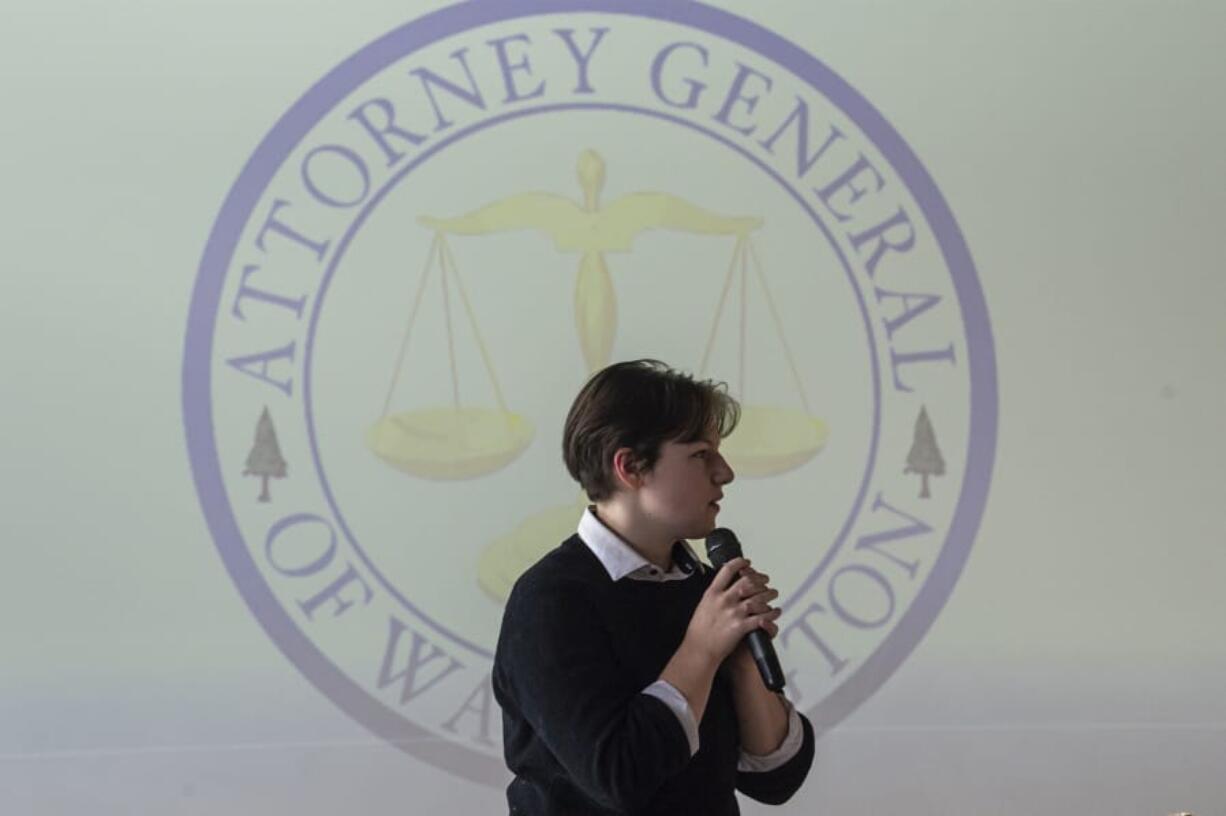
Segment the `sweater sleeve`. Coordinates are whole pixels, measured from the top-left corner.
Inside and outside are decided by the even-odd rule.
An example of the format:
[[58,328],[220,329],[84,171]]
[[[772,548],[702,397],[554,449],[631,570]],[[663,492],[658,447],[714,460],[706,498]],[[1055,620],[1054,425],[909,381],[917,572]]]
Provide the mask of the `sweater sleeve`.
[[799,752],[803,744],[804,733],[799,713],[788,699],[781,693],[776,693],[788,711],[788,729],[784,739],[776,750],[766,755],[753,755],[742,749],[737,767],[739,771],[754,772],[763,772],[772,770],[784,764]]
[[799,748],[793,756],[781,765],[770,770],[759,772],[750,772],[738,769],[736,788],[745,795],[764,804],[777,805],[786,802],[800,787],[807,776],[815,754],[815,736],[811,725],[807,718],[797,712],[803,732],[803,737]]
[[517,585],[508,601],[497,648],[495,686],[508,704],[513,706],[566,771],[571,781],[593,801],[615,811],[634,811],[647,803],[666,780],[680,772],[692,757],[687,735],[671,708],[657,697],[643,693],[620,668],[592,599],[581,583],[546,580]]
[[682,726],[686,734],[691,756],[697,752],[700,745],[699,726],[692,709],[683,694],[667,681],[663,680],[657,680],[642,690],[644,694],[654,696],[664,702],[673,712]]

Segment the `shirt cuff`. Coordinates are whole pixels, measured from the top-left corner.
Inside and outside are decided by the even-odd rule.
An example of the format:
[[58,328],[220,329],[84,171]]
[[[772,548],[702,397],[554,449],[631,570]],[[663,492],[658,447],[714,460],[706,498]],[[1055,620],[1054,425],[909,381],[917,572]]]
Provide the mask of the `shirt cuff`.
[[699,747],[699,739],[698,726],[693,713],[684,695],[671,684],[663,680],[658,680],[644,689],[642,693],[655,697],[665,703],[675,714],[685,733],[689,745],[691,757],[697,752]]
[[788,710],[788,731],[780,746],[773,752],[760,756],[741,751],[738,761],[737,770],[743,772],[767,772],[782,766],[798,753],[803,744],[804,734],[799,715],[789,700],[780,693],[779,698]]

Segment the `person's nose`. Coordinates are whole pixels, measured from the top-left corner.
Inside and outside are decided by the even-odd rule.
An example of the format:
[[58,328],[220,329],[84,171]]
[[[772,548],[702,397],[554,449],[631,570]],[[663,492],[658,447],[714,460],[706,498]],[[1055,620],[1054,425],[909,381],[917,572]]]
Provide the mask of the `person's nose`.
[[721,486],[732,482],[735,478],[735,473],[727,461],[721,454],[716,454],[716,465],[713,474],[713,479],[716,484]]

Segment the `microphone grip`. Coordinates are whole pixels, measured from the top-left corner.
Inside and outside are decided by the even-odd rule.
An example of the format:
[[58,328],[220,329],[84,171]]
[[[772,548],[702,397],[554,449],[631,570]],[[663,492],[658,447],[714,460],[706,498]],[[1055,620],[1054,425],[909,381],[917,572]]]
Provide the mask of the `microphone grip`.
[[[759,629],[747,634],[750,650],[766,688],[774,692],[782,691],[785,684],[785,678],[776,654],[767,633]],[[706,547],[709,560],[717,570],[729,561],[742,556],[740,542],[732,531],[726,528],[716,528],[706,537]]]
[[746,635],[750,650],[766,688],[773,692],[780,692],[785,687],[785,678],[776,653],[771,644],[769,636],[761,630],[756,630]]

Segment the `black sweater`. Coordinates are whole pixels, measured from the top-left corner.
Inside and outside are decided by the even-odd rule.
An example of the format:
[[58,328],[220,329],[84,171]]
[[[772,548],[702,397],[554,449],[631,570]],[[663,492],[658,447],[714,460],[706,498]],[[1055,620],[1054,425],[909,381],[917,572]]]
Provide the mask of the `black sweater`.
[[576,534],[565,541],[520,577],[507,600],[492,673],[494,693],[503,710],[505,759],[515,777],[507,792],[511,814],[526,816],[584,816],[606,814],[723,816],[740,813],[733,789],[764,803],[784,803],[802,784],[814,757],[814,735],[809,721],[801,715],[805,743],[782,767],[761,774],[738,771],[739,735],[731,688],[722,670],[717,673],[699,730],[700,748],[692,757],[683,726],[664,702],[641,691],[656,680],[683,639],[692,613],[714,574],[708,570],[677,582],[612,581],[597,558]]

